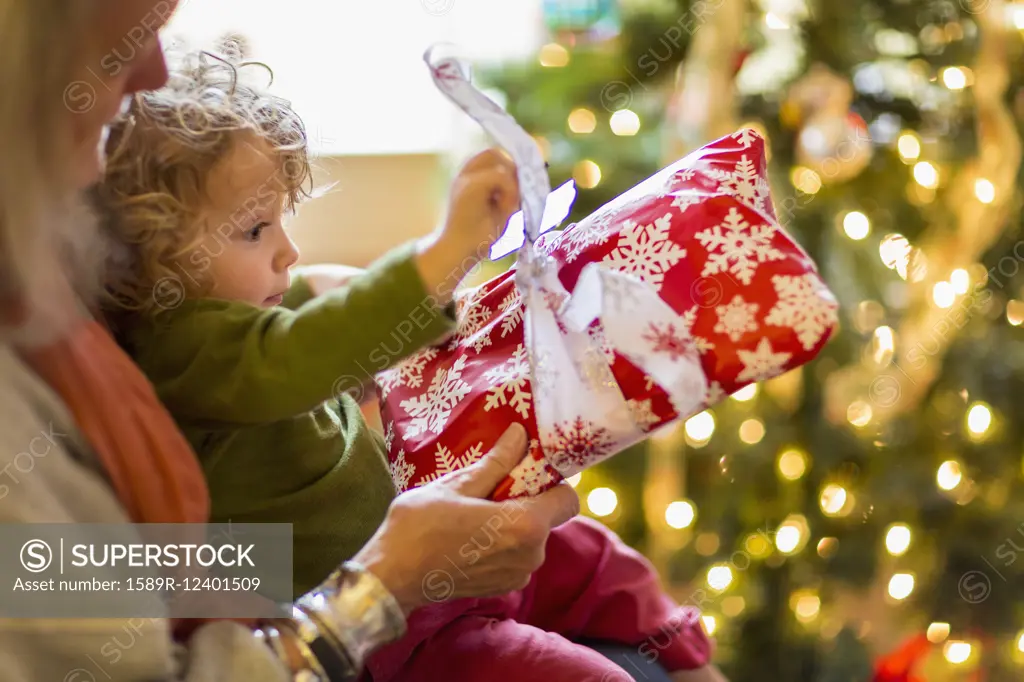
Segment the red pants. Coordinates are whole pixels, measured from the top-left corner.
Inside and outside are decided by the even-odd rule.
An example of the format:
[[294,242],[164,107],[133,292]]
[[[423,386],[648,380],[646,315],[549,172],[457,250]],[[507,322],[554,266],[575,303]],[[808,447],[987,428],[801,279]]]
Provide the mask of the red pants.
[[523,681],[622,682],[631,679],[616,663],[572,640],[591,639],[637,646],[640,654],[669,671],[701,668],[709,662],[710,644],[695,609],[681,608],[663,592],[657,575],[650,563],[601,524],[579,516],[553,531],[546,547],[546,560],[525,589],[498,598],[457,600],[424,607],[411,614],[407,636],[373,655],[367,665],[374,682],[430,682],[434,680],[457,682],[509,679]]

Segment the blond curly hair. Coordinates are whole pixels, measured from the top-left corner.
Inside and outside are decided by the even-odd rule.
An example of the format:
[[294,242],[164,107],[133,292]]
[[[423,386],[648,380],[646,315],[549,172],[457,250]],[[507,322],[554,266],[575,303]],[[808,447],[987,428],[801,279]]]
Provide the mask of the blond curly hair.
[[242,80],[245,69],[267,80],[270,69],[263,64],[238,62],[239,54],[226,57],[206,51],[188,52],[175,59],[167,85],[156,91],[135,94],[127,113],[113,123],[107,145],[106,173],[96,192],[97,204],[113,237],[125,246],[125,252],[108,267],[106,303],[116,309],[155,314],[160,309],[156,289],[170,280],[189,295],[201,295],[210,283],[183,276],[178,264],[207,237],[211,229],[202,225],[200,214],[209,203],[209,181],[212,172],[238,143],[255,140],[272,151],[277,168],[276,189],[286,196],[286,209],[293,212],[299,203],[312,195],[312,177],[305,126],[288,101],[270,94],[264,86]]

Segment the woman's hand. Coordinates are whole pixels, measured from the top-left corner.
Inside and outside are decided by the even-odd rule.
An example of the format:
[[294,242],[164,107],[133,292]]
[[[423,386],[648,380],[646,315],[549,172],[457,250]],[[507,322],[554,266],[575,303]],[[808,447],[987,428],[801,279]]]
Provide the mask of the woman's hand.
[[544,549],[550,531],[579,513],[579,500],[574,490],[565,483],[536,497],[495,502],[484,499],[523,458],[528,440],[524,428],[513,424],[489,453],[467,468],[451,473],[431,484],[404,493],[394,501],[383,525],[354,559],[383,581],[407,614],[421,605],[464,597],[501,595],[524,587],[544,559]]

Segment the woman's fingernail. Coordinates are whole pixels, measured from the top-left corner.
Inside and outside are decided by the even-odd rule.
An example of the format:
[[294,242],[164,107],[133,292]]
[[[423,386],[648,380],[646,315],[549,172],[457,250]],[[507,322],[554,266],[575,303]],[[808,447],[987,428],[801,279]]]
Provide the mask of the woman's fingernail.
[[502,438],[509,440],[512,444],[519,445],[525,444],[526,440],[526,431],[519,423],[514,423],[503,433]]

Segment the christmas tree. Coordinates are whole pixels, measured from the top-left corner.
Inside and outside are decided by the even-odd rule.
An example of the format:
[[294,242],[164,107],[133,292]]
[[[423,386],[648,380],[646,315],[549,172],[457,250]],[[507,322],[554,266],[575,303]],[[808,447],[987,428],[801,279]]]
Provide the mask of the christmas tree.
[[572,176],[581,190],[569,222],[580,219],[688,151],[746,125],[759,130],[770,143],[773,195],[781,224],[811,253],[842,305],[842,330],[814,363],[732,397],[575,480],[587,508],[652,558],[679,599],[701,608],[718,641],[717,659],[732,681],[851,682],[865,680],[1024,680],[1024,336],[1018,326],[1024,322],[1024,243],[1020,235],[1020,122],[1024,107],[1024,8],[998,0],[759,0],[667,0],[663,2],[552,0],[544,4],[551,38],[531,63],[507,65],[480,75],[537,141],[549,161],[553,187]]

